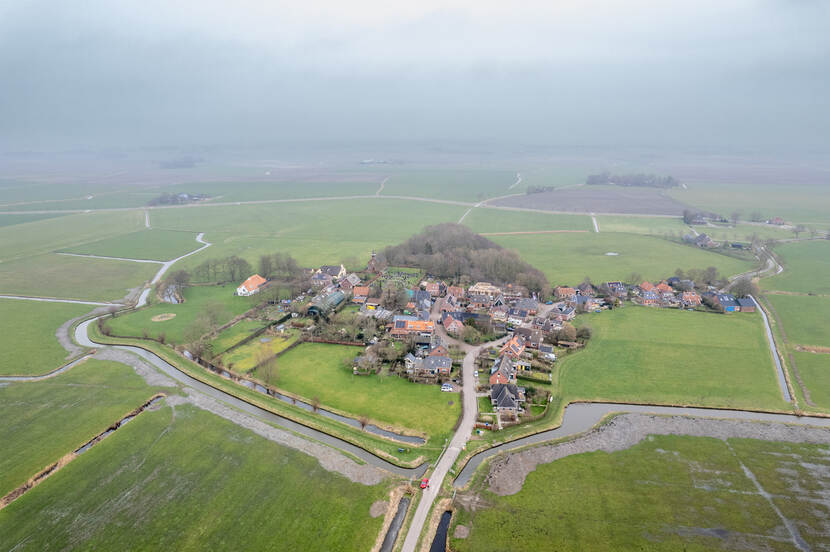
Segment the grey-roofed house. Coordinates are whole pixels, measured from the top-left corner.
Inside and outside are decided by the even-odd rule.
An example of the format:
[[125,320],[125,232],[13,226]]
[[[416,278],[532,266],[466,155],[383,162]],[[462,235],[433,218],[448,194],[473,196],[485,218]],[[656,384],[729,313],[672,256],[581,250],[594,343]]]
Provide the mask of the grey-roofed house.
[[505,412],[513,414],[518,414],[521,410],[521,404],[525,399],[524,389],[516,386],[515,384],[495,384],[491,386],[491,394],[490,392],[491,403],[496,411],[501,413]]
[[737,300],[739,312],[756,312],[756,305],[753,299],[749,297],[739,298]]

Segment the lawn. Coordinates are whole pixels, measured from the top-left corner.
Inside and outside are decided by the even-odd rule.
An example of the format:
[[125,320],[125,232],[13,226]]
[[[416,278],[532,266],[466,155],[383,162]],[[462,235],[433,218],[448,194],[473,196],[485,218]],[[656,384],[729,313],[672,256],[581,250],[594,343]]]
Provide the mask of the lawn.
[[830,297],[767,294],[766,298],[771,303],[783,326],[783,330],[790,344],[797,344],[830,347]]
[[[263,334],[260,338],[254,340],[222,356],[221,360],[223,365],[232,369],[237,372],[246,372],[254,368],[258,363],[283,351],[297,340],[298,331],[289,329],[284,334],[275,336]],[[215,350],[213,354],[218,354]]]
[[629,550],[705,552],[711,550],[795,550],[781,539],[788,534],[777,514],[742,469],[741,462],[749,468],[764,489],[775,496],[775,503],[789,519],[794,520],[803,538],[814,548],[826,543],[828,507],[821,492],[828,484],[828,447],[737,439],[721,440],[712,438],[679,436],[653,436],[629,449],[612,453],[594,452],[570,456],[538,467],[529,474],[520,493],[501,497],[485,489],[486,483],[478,483],[479,506],[474,512],[459,507],[449,532],[452,537],[457,525],[465,525],[471,531],[467,539],[451,538],[451,548],[456,552],[502,550],[525,551],[552,550],[562,551]]
[[[184,303],[176,304],[157,302],[148,307],[107,321],[114,335],[132,337],[142,337],[145,333],[152,338],[157,338],[164,332],[167,342],[179,344],[185,342],[187,331],[207,308],[215,310],[219,324],[226,322],[235,316],[244,313],[256,305],[256,297],[240,297],[234,295],[235,286],[226,285],[224,286],[191,286],[184,290]],[[173,318],[161,321],[152,321],[153,317],[164,314],[176,314]]]
[[785,269],[781,274],[760,280],[762,287],[766,289],[806,293],[830,294],[830,240],[817,240],[778,245],[773,251],[778,254]]
[[[92,360],[88,360],[68,372],[40,382],[13,383],[0,388],[0,444],[0,496],[7,494],[41,469],[77,448],[151,397],[155,391],[128,367],[120,363]],[[0,535],[7,535],[6,530],[0,530]],[[5,510],[0,518],[8,517]]]
[[526,232],[560,230],[578,230],[594,232],[591,217],[584,215],[547,214],[532,212],[523,212],[486,208],[475,208],[464,218],[464,224],[474,231],[479,233],[508,232]]
[[0,375],[33,375],[46,373],[62,365],[68,354],[55,337],[56,330],[67,320],[80,316],[90,311],[93,307],[83,305],[0,299],[0,343],[4,351],[0,364]]
[[316,459],[264,439],[232,423],[187,405],[176,407],[175,417],[169,407],[142,414],[5,509],[0,517],[0,534],[5,545],[21,550],[41,551],[74,549],[103,550],[368,550],[373,545],[384,519],[369,517],[370,504],[387,496],[386,485],[364,486],[322,469]]
[[244,319],[219,333],[216,338],[212,340],[212,354],[218,355],[224,352],[229,348],[240,342],[253,333],[265,326],[263,322],[258,320]]
[[354,376],[352,372],[352,360],[363,350],[359,347],[307,343],[291,349],[278,358],[274,386],[308,399],[319,398],[321,404],[357,416],[364,415],[383,424],[420,431],[434,438],[448,435],[461,412],[459,395],[454,393],[442,393],[438,385],[416,384],[394,375],[380,376]]
[[48,297],[94,301],[110,301],[122,299],[130,289],[141,286],[152,278],[159,268],[157,264],[75,257],[52,253],[24,258],[7,262],[0,262],[0,294]]
[[578,317],[578,324],[592,327],[593,336],[584,351],[569,355],[562,360],[560,380],[564,396],[570,400],[582,399],[692,405],[730,408],[789,409],[789,404],[783,401],[764,332],[761,317],[756,313],[739,313],[727,315],[632,306]]
[[[673,275],[677,267],[686,270],[693,268],[704,269],[713,265],[724,275],[738,274],[752,268],[754,263],[651,236],[602,232],[598,233],[585,233],[513,236],[492,236],[493,240],[507,248],[517,251],[523,259],[544,272],[552,284],[577,284],[587,276],[596,282],[620,280],[626,281],[632,273],[637,273],[646,279],[659,279]],[[606,253],[618,253],[613,256]]]
[[825,409],[830,409],[830,354],[822,354],[816,353],[792,351],[792,356],[795,361],[798,372],[810,395],[811,400],[819,407]]
[[196,234],[189,232],[146,229],[132,233],[100,240],[68,248],[62,251],[72,253],[103,256],[166,261],[180,256],[203,246],[195,241]]
[[513,189],[509,189],[516,181],[516,171],[497,169],[416,169],[403,172],[387,173],[389,177],[382,192],[383,195],[397,195],[471,202],[475,202],[488,198],[524,191],[524,186],[520,185]]

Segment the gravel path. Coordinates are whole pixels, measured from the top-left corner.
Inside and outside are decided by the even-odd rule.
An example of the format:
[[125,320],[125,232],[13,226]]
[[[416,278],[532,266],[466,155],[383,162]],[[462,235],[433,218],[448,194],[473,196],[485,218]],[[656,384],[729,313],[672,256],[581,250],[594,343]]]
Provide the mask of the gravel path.
[[185,403],[192,404],[252,431],[260,436],[277,443],[300,451],[317,459],[322,467],[328,471],[338,473],[355,482],[370,486],[380,483],[391,474],[368,464],[360,464],[329,447],[306,439],[290,432],[270,425],[253,416],[244,413],[230,407],[189,387],[184,387],[187,397],[177,396],[169,396],[166,401],[172,406]]
[[822,444],[830,444],[830,428],[822,428],[763,422],[698,418],[683,416],[661,416],[645,414],[623,414],[614,418],[607,423],[575,439],[561,443],[536,447],[497,458],[491,464],[487,481],[490,490],[499,495],[512,495],[520,491],[528,474],[536,469],[537,465],[548,463],[571,455],[597,451],[614,452],[632,447],[650,435],[685,435],[723,439],[736,438],[748,438],[775,441]]
[[177,385],[174,380],[151,366],[144,360],[128,351],[107,347],[98,350],[92,358],[99,360],[105,360],[117,362],[125,364],[133,368],[135,372],[143,378],[148,385],[153,386],[174,387]]

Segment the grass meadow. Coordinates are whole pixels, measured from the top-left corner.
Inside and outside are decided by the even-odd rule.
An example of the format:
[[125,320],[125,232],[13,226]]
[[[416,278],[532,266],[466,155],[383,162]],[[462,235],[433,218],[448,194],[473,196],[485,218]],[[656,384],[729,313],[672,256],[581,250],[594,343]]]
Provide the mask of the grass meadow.
[[261,321],[256,320],[244,319],[219,333],[212,341],[212,352],[216,355],[220,354],[241,341],[258,330],[264,327],[265,324]]
[[524,191],[524,186],[520,185],[513,189],[509,189],[516,181],[516,171],[496,169],[421,169],[387,173],[388,178],[381,195],[396,195],[470,202],[476,202],[488,198]]
[[62,216],[59,214],[0,214],[0,227],[22,224]]
[[796,344],[830,347],[830,297],[822,296],[806,296],[767,294],[766,297],[772,305],[781,321],[789,343]]
[[[262,334],[261,338],[256,339],[225,354],[221,358],[223,365],[232,369],[237,372],[246,372],[253,369],[262,360],[278,354],[297,341],[299,331],[288,329],[284,334],[275,336]],[[213,354],[218,354],[214,348]],[[262,339],[268,339],[264,343]]]
[[0,362],[0,375],[34,375],[43,374],[61,366],[65,361],[68,354],[55,337],[56,330],[67,320],[83,315],[91,310],[92,306],[72,304],[50,303],[4,299],[0,299],[0,343],[4,352]]
[[482,208],[474,208],[465,218],[463,223],[473,231],[482,233],[547,231],[556,230],[579,230],[593,232],[593,225],[590,217],[585,215],[548,214],[533,212],[521,212],[498,209]]
[[677,404],[728,408],[773,409],[788,410],[790,405],[783,400],[764,333],[761,317],[756,313],[739,313],[728,315],[631,306],[584,316],[577,319],[578,324],[591,327],[593,336],[584,350],[565,357],[560,365],[562,393],[568,400],[582,399]]
[[[191,286],[184,290],[184,303],[176,304],[157,302],[145,308],[107,320],[107,324],[111,328],[113,335],[129,337],[142,337],[145,331],[150,338],[158,338],[163,332],[168,343],[182,344],[187,337],[187,331],[207,308],[214,309],[220,324],[225,322],[237,315],[242,314],[256,305],[256,297],[240,297],[234,295],[235,286],[230,285],[222,286]],[[152,321],[153,317],[164,314],[176,314],[173,318],[161,321]]]
[[795,361],[800,377],[808,391],[812,402],[817,406],[824,409],[830,409],[830,354],[822,354],[816,353],[792,351],[792,356]]
[[355,376],[352,372],[352,359],[362,351],[360,347],[307,343],[291,349],[277,359],[276,376],[273,383],[276,387],[309,399],[319,398],[322,404],[357,416],[364,415],[371,419],[385,424],[424,432],[434,438],[448,435],[461,412],[459,396],[454,393],[442,393],[439,385],[427,385],[411,383],[398,376]]
[[[752,263],[724,255],[650,236],[601,232],[591,233],[510,236],[492,236],[493,241],[518,252],[522,258],[545,273],[552,285],[579,283],[587,276],[596,282],[619,280],[627,280],[632,273],[637,273],[646,279],[658,279],[673,275],[676,269],[706,268],[714,265],[725,276],[747,271],[753,267]],[[613,256],[606,253],[618,253]]]
[[203,246],[195,241],[196,234],[191,232],[182,232],[162,230],[147,229],[115,237],[111,237],[62,250],[69,253],[138,259],[166,261],[180,256]]
[[48,297],[94,301],[106,301],[121,300],[129,290],[141,286],[152,278],[159,268],[157,264],[66,256],[53,253],[41,255],[0,263],[0,294]]
[[[0,441],[3,445],[0,451],[0,496],[4,496],[46,466],[79,447],[151,397],[156,389],[150,387],[129,367],[119,363],[90,359],[63,374],[38,382],[11,383],[0,388]],[[0,531],[3,543],[8,544],[6,529]],[[6,510],[0,518],[6,519]]]
[[570,456],[538,467],[528,476],[520,493],[501,497],[485,489],[486,483],[479,483],[479,508],[472,512],[459,507],[449,532],[452,537],[456,525],[465,525],[470,529],[469,538],[450,538],[451,549],[458,552],[565,550],[630,550],[706,552],[712,550],[735,550],[731,543],[740,542],[740,549],[767,550],[794,550],[780,536],[788,534],[776,512],[741,468],[745,464],[766,491],[774,494],[776,506],[794,523],[810,547],[821,547],[824,542],[828,509],[820,491],[828,485],[828,447],[738,439],[721,440],[712,438],[680,436],[653,436],[626,450],[611,453],[593,452]]
[[239,426],[188,405],[145,412],[6,508],[0,518],[0,534],[4,543],[19,550],[45,551],[71,548],[114,551],[152,549],[179,550],[366,550],[372,547],[384,519],[369,517],[371,503],[387,498],[386,485],[365,486],[324,470],[314,458],[264,439]]
[[778,254],[785,269],[781,274],[760,280],[763,289],[805,293],[830,294],[830,240],[816,240],[782,244],[775,247],[774,252]]

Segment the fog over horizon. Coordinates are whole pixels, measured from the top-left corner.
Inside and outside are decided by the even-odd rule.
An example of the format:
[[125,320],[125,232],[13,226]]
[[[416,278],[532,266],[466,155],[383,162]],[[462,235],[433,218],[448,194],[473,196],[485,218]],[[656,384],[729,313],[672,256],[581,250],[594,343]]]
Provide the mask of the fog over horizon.
[[116,3],[99,0],[80,3],[0,1],[0,151],[127,147],[226,145],[230,147],[275,143],[454,142],[622,147],[712,148],[828,152],[830,131],[830,3],[818,1],[755,0],[684,2],[611,1],[494,3],[457,0],[406,4],[360,1],[322,6],[312,3],[130,0]]

